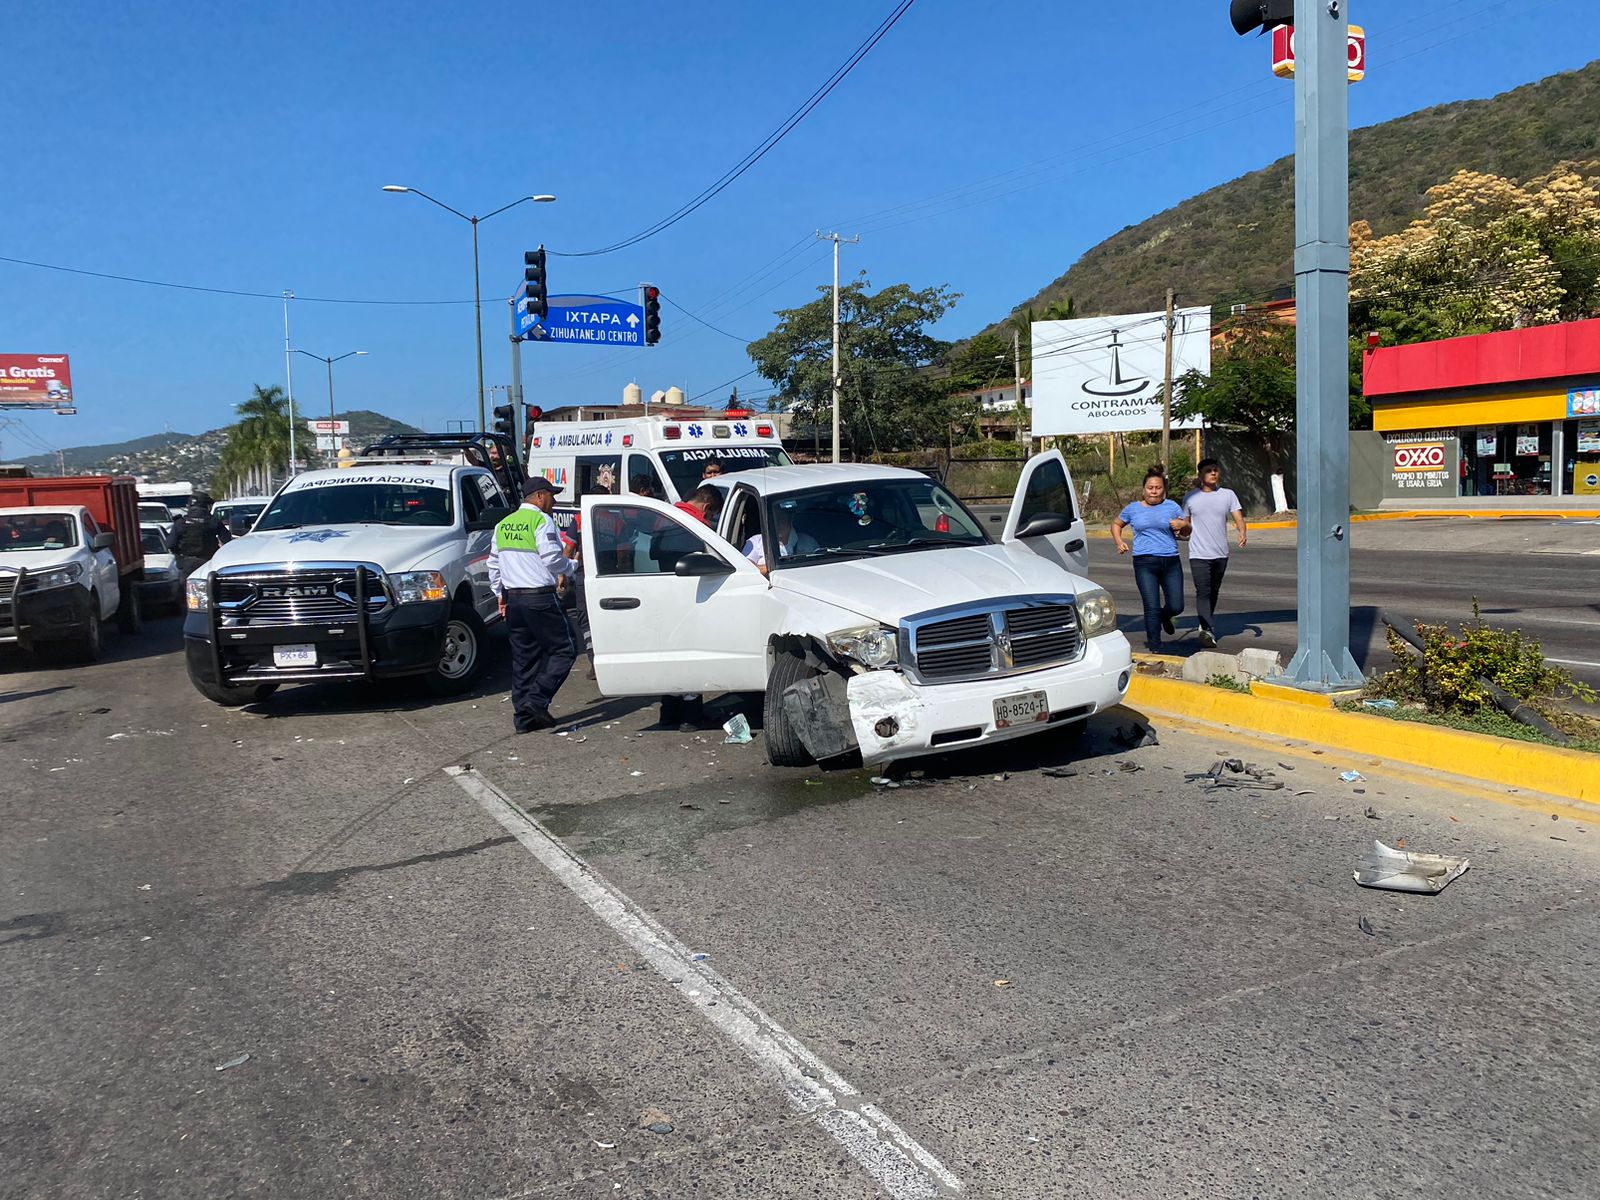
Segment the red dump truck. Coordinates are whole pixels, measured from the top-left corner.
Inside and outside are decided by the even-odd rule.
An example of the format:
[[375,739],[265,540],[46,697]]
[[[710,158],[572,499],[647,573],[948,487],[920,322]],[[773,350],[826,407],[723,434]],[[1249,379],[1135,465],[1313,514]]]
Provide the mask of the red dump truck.
[[124,633],[138,632],[142,625],[136,586],[144,577],[144,554],[139,527],[137,486],[133,478],[104,476],[62,477],[0,477],[0,645],[13,644],[28,652],[57,647],[83,660],[98,658],[103,649],[103,624],[114,617]]

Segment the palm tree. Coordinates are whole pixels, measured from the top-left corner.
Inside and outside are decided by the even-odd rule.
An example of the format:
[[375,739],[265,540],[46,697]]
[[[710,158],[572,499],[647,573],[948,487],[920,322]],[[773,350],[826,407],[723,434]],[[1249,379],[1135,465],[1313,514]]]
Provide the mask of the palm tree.
[[288,462],[289,422],[287,401],[281,387],[255,385],[251,396],[236,407],[241,420],[231,428],[215,481],[219,489],[226,491],[230,486],[243,483],[258,471],[269,475],[279,465]]

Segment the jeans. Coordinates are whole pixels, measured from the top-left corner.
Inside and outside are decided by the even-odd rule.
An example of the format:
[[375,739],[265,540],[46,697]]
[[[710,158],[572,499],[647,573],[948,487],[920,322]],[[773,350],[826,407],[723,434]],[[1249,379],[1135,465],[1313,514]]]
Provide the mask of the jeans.
[[566,678],[580,649],[577,639],[560,599],[553,594],[531,596],[508,594],[506,598],[506,620],[512,660],[512,701],[515,727],[520,731],[537,728],[540,720],[547,715],[550,703]]
[[1229,560],[1225,558],[1214,559],[1190,558],[1190,569],[1194,584],[1198,622],[1201,629],[1214,635],[1214,614],[1222,582]]
[[1147,647],[1158,651],[1162,643],[1161,619],[1173,617],[1183,612],[1183,575],[1180,558],[1176,555],[1134,555],[1132,560],[1137,584],[1142,600]]

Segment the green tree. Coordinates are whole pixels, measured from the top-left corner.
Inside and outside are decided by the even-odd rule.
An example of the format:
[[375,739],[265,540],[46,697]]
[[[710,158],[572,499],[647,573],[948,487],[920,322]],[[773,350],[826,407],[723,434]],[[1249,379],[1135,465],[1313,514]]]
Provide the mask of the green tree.
[[1283,473],[1286,460],[1286,437],[1294,431],[1296,403],[1295,334],[1293,327],[1271,324],[1244,327],[1214,353],[1210,375],[1191,370],[1174,379],[1173,417],[1177,420],[1202,419],[1207,425],[1240,428],[1259,435],[1274,473]]
[[254,385],[252,396],[235,407],[240,419],[230,430],[212,486],[224,492],[245,482],[253,471],[269,474],[289,460],[289,420],[287,400],[281,387]]
[[[971,417],[952,397],[948,380],[934,380],[927,369],[949,346],[926,331],[960,298],[945,285],[917,289],[898,283],[874,293],[865,273],[840,291],[841,355],[841,429],[857,455],[946,444],[951,423]],[[823,288],[816,301],[777,313],[777,328],[746,348],[761,375],[773,384],[785,407],[803,420],[826,425],[831,415],[832,313],[831,291]]]

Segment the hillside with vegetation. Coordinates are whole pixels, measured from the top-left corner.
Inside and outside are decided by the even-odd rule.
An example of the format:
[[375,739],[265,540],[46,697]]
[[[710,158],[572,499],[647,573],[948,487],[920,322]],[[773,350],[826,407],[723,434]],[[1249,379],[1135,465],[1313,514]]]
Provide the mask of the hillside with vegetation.
[[[234,425],[197,434],[167,433],[150,435],[117,443],[72,448],[62,451],[68,475],[110,474],[139,476],[155,482],[189,481],[207,485],[216,476]],[[368,409],[338,413],[339,419],[351,421],[351,441],[360,445],[393,434],[421,432],[413,426]],[[16,460],[40,475],[58,472],[58,456],[50,453]],[[302,435],[309,440],[314,437],[307,428]]]
[[[1166,287],[1175,287],[1184,303],[1261,301],[1290,286],[1293,278],[1294,179],[1292,156],[1196,196],[1116,234],[1090,249],[1064,273],[1016,308],[1043,310],[1070,297],[1083,315],[1154,310],[1161,306]],[[1428,189],[1464,169],[1522,180],[1543,174],[1563,160],[1583,164],[1584,174],[1600,174],[1600,64],[1599,60],[1579,70],[1552,76],[1486,100],[1445,104],[1352,132],[1350,143],[1350,220],[1367,222],[1376,238],[1399,232],[1425,211]],[[999,331],[999,321],[984,332]]]

